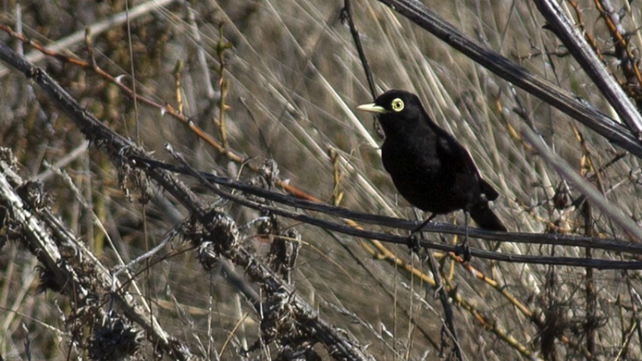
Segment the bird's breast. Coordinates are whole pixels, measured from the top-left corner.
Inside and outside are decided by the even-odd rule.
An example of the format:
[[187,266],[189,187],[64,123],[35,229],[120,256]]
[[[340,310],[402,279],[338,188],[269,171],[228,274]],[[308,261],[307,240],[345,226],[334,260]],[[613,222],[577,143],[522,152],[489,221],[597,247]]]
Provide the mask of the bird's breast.
[[384,167],[391,177],[399,193],[411,204],[420,209],[434,213],[447,213],[465,207],[470,201],[471,192],[454,191],[461,183],[460,174],[453,172],[437,152],[436,137],[432,136],[416,137],[409,136],[402,139],[386,138],[382,147],[382,159]]

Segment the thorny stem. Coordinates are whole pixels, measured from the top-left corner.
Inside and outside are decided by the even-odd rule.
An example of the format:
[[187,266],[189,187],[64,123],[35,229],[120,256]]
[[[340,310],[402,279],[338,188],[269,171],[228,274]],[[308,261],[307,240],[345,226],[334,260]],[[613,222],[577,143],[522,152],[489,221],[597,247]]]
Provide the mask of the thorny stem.
[[225,51],[231,48],[231,44],[224,40],[223,31],[223,24],[219,24],[219,40],[217,44],[216,51],[219,63],[219,74],[220,78],[219,83],[220,92],[219,107],[220,111],[219,120],[219,126],[221,137],[222,147],[227,150],[227,140],[225,124],[225,111],[227,108],[225,101],[229,87],[229,83],[225,76]]
[[176,98],[178,109],[178,114],[184,114],[184,105],[182,97],[181,86],[181,74],[184,65],[182,60],[179,59],[176,63],[175,70],[174,68],[175,76],[175,88]]

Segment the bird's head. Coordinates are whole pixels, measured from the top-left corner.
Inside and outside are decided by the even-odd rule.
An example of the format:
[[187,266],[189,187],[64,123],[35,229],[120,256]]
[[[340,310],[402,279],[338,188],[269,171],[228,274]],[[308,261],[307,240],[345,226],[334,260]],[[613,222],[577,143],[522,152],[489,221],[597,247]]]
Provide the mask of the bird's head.
[[374,103],[359,105],[357,109],[379,114],[379,119],[387,136],[394,132],[400,131],[403,129],[409,130],[419,125],[427,125],[424,121],[430,121],[425,112],[419,99],[415,94],[401,90],[389,90],[377,97]]

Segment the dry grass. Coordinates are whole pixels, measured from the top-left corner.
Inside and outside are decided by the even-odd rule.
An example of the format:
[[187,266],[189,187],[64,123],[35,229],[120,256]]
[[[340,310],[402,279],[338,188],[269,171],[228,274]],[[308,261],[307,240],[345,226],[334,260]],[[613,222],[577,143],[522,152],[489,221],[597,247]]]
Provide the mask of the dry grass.
[[[338,19],[342,1],[205,1],[193,3],[194,21],[184,3],[177,2],[92,35],[97,65],[130,86],[133,68],[137,93],[178,110],[174,70],[178,60],[184,61],[180,89],[185,115],[219,141],[220,87],[219,24],[232,47],[225,52],[224,78],[229,84],[225,113],[228,147],[256,167],[271,158],[277,162],[282,180],[323,202],[332,203],[335,186],[343,195],[341,206],[356,211],[415,219],[413,209],[398,196],[380,162],[376,145],[381,142],[368,115],[353,113],[358,104],[372,101],[348,27]],[[631,240],[594,207],[586,206],[555,209],[552,198],[563,179],[521,139],[510,134],[531,124],[554,151],[587,177],[624,151],[546,103],[510,85],[380,3],[362,0],[353,2],[354,15],[379,91],[399,87],[416,92],[433,118],[466,145],[484,176],[502,193],[494,208],[512,232],[556,232]],[[642,358],[638,321],[640,272],[498,262],[474,258],[468,267],[447,254],[436,252],[445,286],[453,300],[454,318],[465,359],[591,359]],[[370,242],[279,217],[281,228],[295,228],[301,235],[301,251],[291,278],[297,293],[318,309],[321,317],[346,332],[378,360],[447,359],[453,343],[444,333],[444,312],[431,287],[381,255]],[[206,273],[188,244],[176,239],[151,260],[133,266],[137,288],[128,289],[136,296],[146,298],[163,328],[200,356],[239,359],[239,350],[258,340],[261,319],[220,266]],[[102,152],[91,146],[60,167],[71,181],[58,174],[43,179],[53,213],[109,268],[126,263],[159,244],[169,230],[189,216],[184,207],[162,191],[146,206],[128,200],[118,183],[117,170]],[[616,116],[597,88],[567,53],[530,1],[425,1],[426,5],[464,33],[605,112]],[[168,142],[196,168],[243,180],[258,177],[248,167],[229,159],[202,141],[182,123],[152,107],[134,101],[95,72],[47,57],[37,63],[110,128],[155,152],[155,157],[174,162],[162,146]],[[5,359],[73,359],[86,355],[82,338],[72,338],[66,324],[73,307],[67,296],[51,290],[38,294],[37,259],[18,242],[7,242],[0,253],[0,355]],[[13,71],[0,77],[0,145],[14,150],[23,179],[39,176],[86,141],[82,133],[37,89]],[[122,1],[22,2],[21,21],[25,35],[50,47],[71,34],[126,10]],[[625,214],[637,221],[640,216],[639,164],[636,156],[626,155],[591,181]],[[594,36],[611,72],[624,79],[614,57],[612,40],[592,1],[579,3],[585,29]],[[474,240],[473,247],[515,254],[585,257],[586,249]],[[205,201],[217,203],[241,227],[262,215],[257,212],[217,197],[186,177]],[[640,7],[624,8],[623,24],[635,55],[640,47]],[[242,244],[261,258],[271,248],[255,224],[241,230]],[[433,281],[427,263],[409,255],[407,247],[384,246]],[[16,6],[8,1],[0,11],[0,23],[16,28]],[[62,52],[89,59],[83,37]],[[276,359],[279,350],[275,345],[251,353],[250,359]],[[592,257],[628,261],[631,256],[596,250]],[[432,233],[426,235],[433,242],[455,242],[452,235]],[[336,152],[339,183],[335,185],[330,150]],[[462,224],[463,214],[453,214],[437,221]],[[17,49],[19,42],[0,32],[0,41]],[[244,269],[235,269],[243,282],[258,290],[258,284],[243,278]],[[333,358],[319,344],[314,348],[324,360]],[[152,348],[147,344],[138,357],[152,358]],[[367,228],[403,234],[407,231],[362,225]],[[572,202],[582,195],[570,188]],[[25,53],[38,52],[25,45]]]

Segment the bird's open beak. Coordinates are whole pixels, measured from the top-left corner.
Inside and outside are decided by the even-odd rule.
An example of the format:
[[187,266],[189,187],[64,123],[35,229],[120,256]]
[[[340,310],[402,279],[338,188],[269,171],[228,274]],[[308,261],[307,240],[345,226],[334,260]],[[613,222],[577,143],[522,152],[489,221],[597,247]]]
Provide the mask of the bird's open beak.
[[385,113],[387,112],[385,108],[381,106],[379,106],[374,103],[369,103],[371,104],[364,104],[357,107],[358,111],[359,110],[376,113]]

